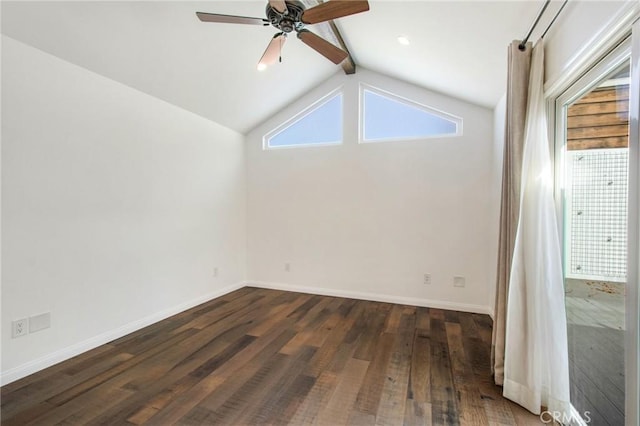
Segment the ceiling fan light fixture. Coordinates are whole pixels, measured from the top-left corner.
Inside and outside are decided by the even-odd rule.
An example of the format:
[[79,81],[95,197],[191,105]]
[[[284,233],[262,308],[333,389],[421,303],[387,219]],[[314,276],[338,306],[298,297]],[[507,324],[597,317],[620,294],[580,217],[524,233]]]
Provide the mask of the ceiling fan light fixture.
[[410,41],[406,36],[402,36],[402,35],[397,37],[397,40],[399,44],[406,46],[410,45]]
[[348,52],[304,28],[308,24],[314,24],[331,21],[335,19],[363,12],[370,10],[368,0],[336,0],[323,2],[307,9],[302,0],[268,0],[265,10],[267,18],[260,18],[200,12],[196,12],[197,17],[203,22],[243,24],[266,26],[272,26],[280,30],[272,38],[257,66],[257,71],[263,71],[269,65],[282,61],[282,48],[287,36],[292,33],[296,33],[299,39],[335,64],[339,64],[349,57]]

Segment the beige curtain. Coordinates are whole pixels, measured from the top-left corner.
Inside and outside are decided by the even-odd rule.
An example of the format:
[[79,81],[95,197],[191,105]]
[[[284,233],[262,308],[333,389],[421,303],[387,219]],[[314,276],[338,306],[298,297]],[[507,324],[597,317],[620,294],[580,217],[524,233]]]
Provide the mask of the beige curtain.
[[503,396],[516,402],[535,414],[540,414],[542,406],[554,413],[564,413],[563,419],[569,418],[571,412],[566,320],[561,247],[553,190],[553,175],[550,155],[543,84],[544,64],[544,46],[542,38],[536,44],[532,52],[527,111],[522,162],[522,177],[520,210],[512,263],[507,300]]
[[497,281],[491,356],[495,382],[499,385],[503,385],[504,375],[506,312],[509,279],[519,215],[522,162],[531,57],[532,45],[528,42],[524,51],[519,50],[520,41],[513,41],[508,50],[508,72],[505,131],[505,141],[503,159],[503,168],[498,260]]

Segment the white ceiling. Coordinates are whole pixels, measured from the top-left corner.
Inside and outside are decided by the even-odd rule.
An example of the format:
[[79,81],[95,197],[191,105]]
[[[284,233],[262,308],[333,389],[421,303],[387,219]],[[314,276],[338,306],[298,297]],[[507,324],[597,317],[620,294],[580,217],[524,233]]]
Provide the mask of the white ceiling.
[[[261,72],[256,71],[256,64],[276,30],[271,27],[202,23],[194,16],[196,11],[263,17],[265,1],[235,1],[179,2],[168,1],[112,2],[79,1],[63,2],[2,2],[2,33],[95,72],[130,86],[243,133],[249,130],[310,89],[341,70],[293,37],[288,40],[283,51],[283,62]],[[543,1],[390,1],[370,0],[370,12],[339,19],[338,25],[358,65],[487,107],[493,107],[505,90],[507,44],[514,39],[523,37],[540,8]],[[410,46],[402,46],[395,40],[401,34],[411,40]]]

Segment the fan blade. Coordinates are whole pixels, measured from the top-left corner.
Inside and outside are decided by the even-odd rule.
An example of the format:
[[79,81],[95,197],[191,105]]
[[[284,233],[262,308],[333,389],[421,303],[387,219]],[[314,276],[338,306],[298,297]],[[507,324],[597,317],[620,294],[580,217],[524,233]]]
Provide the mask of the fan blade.
[[258,69],[264,69],[268,65],[270,65],[278,61],[283,45],[286,40],[286,36],[282,33],[277,33],[272,39],[266,49],[258,64]]
[[269,0],[269,2],[270,6],[280,13],[283,14],[288,11],[286,4],[284,0]]
[[369,10],[369,5],[367,0],[330,0],[303,12],[302,17],[302,22],[306,24],[314,24],[358,13],[364,12]]
[[298,38],[306,44],[327,58],[335,64],[339,64],[348,57],[348,53],[315,34],[305,29],[298,31]]
[[246,17],[240,16],[217,14],[208,13],[200,12],[195,13],[202,22],[232,23],[242,24],[257,25],[269,25],[269,21],[265,19],[261,18]]

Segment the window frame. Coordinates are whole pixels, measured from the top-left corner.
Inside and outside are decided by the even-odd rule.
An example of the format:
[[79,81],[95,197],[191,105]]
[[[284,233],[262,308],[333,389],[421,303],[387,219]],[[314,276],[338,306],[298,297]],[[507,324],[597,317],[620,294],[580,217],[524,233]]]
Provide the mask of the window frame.
[[[343,145],[344,141],[344,95],[343,85],[326,94],[314,102],[304,108],[293,116],[264,135],[262,146],[263,150],[271,150],[290,149],[315,147],[338,146]],[[336,98],[340,96],[340,139],[337,141],[314,143],[307,143],[291,145],[274,146],[270,146],[269,142],[274,137],[299,122],[312,113]]]
[[[358,144],[364,144],[388,142],[415,141],[420,140],[450,138],[463,136],[463,118],[446,112],[402,96],[368,84],[359,82],[358,105],[358,113],[359,117],[358,130]],[[418,108],[422,110],[427,114],[431,114],[439,118],[452,122],[456,125],[456,132],[454,133],[423,136],[407,137],[395,137],[372,139],[365,139],[365,115],[366,109],[364,97],[366,91],[379,95],[413,108]]]

